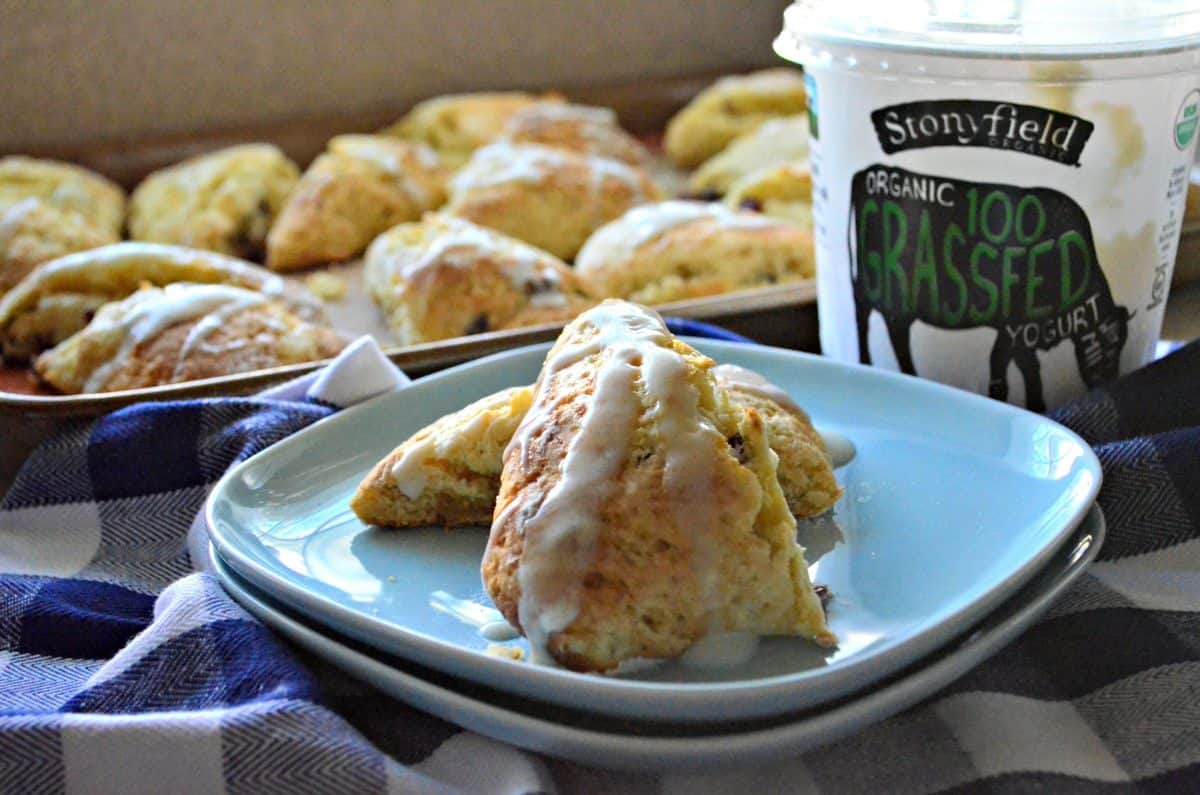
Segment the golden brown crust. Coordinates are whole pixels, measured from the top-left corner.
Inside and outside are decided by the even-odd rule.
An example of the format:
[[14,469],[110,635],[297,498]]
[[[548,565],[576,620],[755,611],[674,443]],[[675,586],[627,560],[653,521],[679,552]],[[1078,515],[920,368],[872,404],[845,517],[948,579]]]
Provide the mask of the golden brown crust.
[[[801,551],[795,544],[795,525],[780,491],[762,420],[753,409],[738,408],[707,372],[713,362],[665,333],[647,336],[637,329],[643,321],[631,318],[628,332],[647,345],[631,355],[605,317],[629,305],[609,301],[570,324],[548,356],[531,409],[506,452],[494,520],[482,567],[485,588],[505,618],[562,665],[580,671],[609,671],[628,658],[674,658],[711,631],[744,631],[760,634],[804,634],[825,645],[835,644],[808,578]],[[604,464],[587,463],[590,474],[567,485],[568,456],[603,456]],[[585,438],[604,439],[603,449],[592,450]],[[632,408],[632,414],[612,410],[615,401]],[[588,423],[605,422],[598,435]],[[605,420],[594,417],[603,401]],[[641,376],[624,373],[621,368],[640,370]],[[679,478],[681,470],[702,479]]]
[[615,112],[607,108],[585,106],[556,102],[539,102],[519,109],[507,120],[502,138],[512,143],[526,143],[543,145],[583,154],[609,158],[637,166],[645,165],[650,159],[649,151],[635,138],[620,128]]
[[619,162],[531,144],[512,145],[499,143],[480,149],[451,182],[450,200],[444,212],[500,231],[534,245],[564,260],[571,260],[594,230],[633,207],[662,197],[661,190],[645,172]]
[[590,304],[572,271],[554,256],[495,231],[456,218],[431,214],[419,223],[398,225],[379,237],[368,250],[364,278],[372,297],[383,311],[388,324],[401,344],[414,344],[498,329],[571,319]]
[[576,261],[576,273],[593,296],[615,296],[652,304],[711,295],[813,277],[815,266],[811,230],[744,211],[735,213],[717,205],[709,208],[717,217],[698,216],[681,223],[665,224],[659,232],[639,239],[637,229],[644,229],[654,216],[675,213],[674,207],[685,203],[669,202],[634,209],[624,217],[598,230],[583,248]]
[[808,121],[805,115],[768,120],[755,129],[735,139],[726,148],[703,163],[689,179],[689,189],[696,192],[712,191],[726,195],[734,184],[749,174],[790,162],[808,163]]
[[784,67],[764,70],[745,75],[728,76],[719,80],[698,95],[668,123],[664,140],[664,148],[669,157],[681,168],[694,168],[719,152],[737,137],[753,130],[770,119],[802,113],[805,109],[805,92],[803,78],[798,70]]
[[402,118],[383,130],[380,134],[421,142],[433,148],[450,168],[456,168],[466,161],[475,150],[494,140],[503,133],[505,125],[514,113],[536,102],[550,100],[554,95],[537,96],[522,92],[481,92],[439,96],[417,104]]
[[[39,357],[34,366],[40,378],[63,393],[116,391],[211,377],[286,364],[330,358],[346,344],[335,331],[300,320],[285,307],[255,292],[233,287],[179,283],[163,288],[146,288],[122,301],[102,306],[88,327]],[[232,300],[191,314],[173,314],[161,308],[200,292],[219,292]],[[154,315],[166,311],[167,320],[144,336],[138,336],[139,321],[155,323]]]
[[0,157],[0,211],[29,198],[35,198],[63,213],[72,213],[87,222],[96,232],[119,240],[125,217],[126,194],[119,186],[99,174],[74,164],[22,156]]
[[75,252],[82,251],[117,242],[118,236],[75,213],[63,211],[41,199],[30,198],[0,210],[0,296],[13,288],[39,264]]
[[343,135],[330,140],[328,151],[317,158],[301,178],[267,237],[267,266],[275,271],[291,271],[315,265],[344,260],[359,256],[376,236],[397,224],[418,219],[425,212],[444,203],[446,175],[433,151],[424,145],[381,136]]
[[129,236],[136,240],[172,244],[213,251],[249,259],[261,259],[270,227],[299,178],[299,169],[277,147],[267,144],[249,144],[228,148],[191,158],[148,175],[132,194],[129,210]]

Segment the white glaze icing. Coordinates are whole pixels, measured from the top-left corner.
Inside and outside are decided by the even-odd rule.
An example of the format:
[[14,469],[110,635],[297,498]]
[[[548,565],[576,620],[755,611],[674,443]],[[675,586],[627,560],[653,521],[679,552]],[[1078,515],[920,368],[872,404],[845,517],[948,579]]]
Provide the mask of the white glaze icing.
[[515,182],[538,183],[548,178],[554,172],[577,162],[584,165],[590,170],[591,189],[595,194],[600,192],[606,179],[618,180],[628,185],[635,198],[644,199],[646,195],[639,172],[622,162],[598,156],[567,152],[538,144],[524,144],[498,141],[475,151],[471,159],[451,180],[452,193],[457,193]]
[[124,361],[139,344],[156,336],[171,326],[194,319],[200,319],[189,333],[180,349],[175,367],[177,373],[187,354],[201,341],[222,325],[223,321],[236,312],[266,302],[267,298],[261,293],[227,285],[175,283],[165,287],[136,293],[111,311],[98,313],[88,330],[96,332],[120,332],[121,340],[117,352],[104,364],[94,370],[84,382],[84,392],[94,392],[104,387],[115,368]]
[[[454,440],[445,438],[444,434],[430,432],[423,437],[412,442],[390,470],[390,475],[405,496],[410,499],[418,499],[428,484],[428,476],[425,467],[429,460],[437,455],[443,444]],[[489,413],[481,411],[472,416],[465,424],[455,426],[454,431],[456,436],[470,438],[483,432],[483,425],[490,421]]]
[[423,145],[416,144],[399,149],[394,140],[381,141],[373,136],[359,135],[346,135],[335,138],[331,145],[333,151],[368,162],[395,178],[395,184],[419,207],[428,207],[432,204],[429,192],[421,182],[412,173],[420,168],[428,170],[437,167],[436,154]]
[[489,256],[499,264],[501,271],[515,289],[526,293],[528,285],[537,284],[543,288],[530,295],[530,304],[539,307],[565,306],[568,300],[561,290],[561,279],[551,256],[533,247],[462,219],[444,216],[432,222],[435,233],[430,241],[420,246],[404,246],[403,253],[395,252],[395,261],[399,263],[397,273],[404,281],[410,281],[425,269],[441,265],[463,268],[470,268],[481,254]]
[[582,269],[602,266],[632,255],[635,250],[671,229],[704,220],[713,221],[724,227],[740,229],[763,229],[785,225],[781,221],[755,213],[736,211],[718,203],[673,200],[638,206],[628,211],[621,217],[601,227],[586,241],[576,260],[576,267]]
[[522,109],[515,114],[513,124],[519,128],[521,122],[531,120],[568,121],[577,121],[594,126],[615,126],[617,122],[617,115],[612,109],[600,107],[557,102],[539,102]]
[[[579,317],[576,332],[588,326],[594,332],[553,351],[543,368],[533,406],[513,437],[504,457],[517,456],[521,467],[528,468],[529,440],[541,433],[554,415],[554,406],[544,392],[556,374],[592,356],[603,356],[597,364],[594,389],[578,430],[567,451],[557,482],[522,528],[524,544],[518,578],[522,590],[517,614],[533,649],[542,651],[551,635],[568,627],[579,613],[579,584],[591,563],[599,533],[603,530],[602,509],[620,487],[616,479],[629,455],[640,412],[651,411],[664,458],[664,485],[674,524],[688,527],[705,607],[714,607],[717,590],[719,517],[712,511],[696,510],[708,500],[719,452],[726,443],[720,432],[699,412],[699,393],[689,380],[686,360],[671,348],[671,335],[656,313],[626,302],[606,302]],[[502,525],[519,504],[538,504],[536,499],[512,501],[494,522]]]
[[782,389],[758,373],[736,365],[728,364],[722,364],[717,366],[711,371],[716,378],[725,385],[738,387],[745,391],[776,403],[808,417],[805,411]]

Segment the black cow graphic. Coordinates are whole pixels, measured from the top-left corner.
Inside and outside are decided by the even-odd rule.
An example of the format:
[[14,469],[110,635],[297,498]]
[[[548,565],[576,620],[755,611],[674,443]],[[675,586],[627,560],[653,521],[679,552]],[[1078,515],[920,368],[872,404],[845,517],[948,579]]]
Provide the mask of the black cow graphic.
[[910,345],[910,329],[916,319],[942,329],[994,328],[998,334],[990,354],[989,396],[1005,401],[1008,395],[1007,368],[1014,361],[1024,380],[1027,408],[1044,412],[1045,406],[1037,351],[1047,351],[1067,340],[1073,344],[1081,378],[1090,388],[1115,378],[1128,331],[1129,311],[1115,304],[1096,255],[1090,224],[1082,209],[1067,196],[1050,189],[968,182],[920,174],[878,164],[854,175],[848,238],[860,360],[870,364],[868,320],[872,311],[881,312],[901,371],[916,375]]

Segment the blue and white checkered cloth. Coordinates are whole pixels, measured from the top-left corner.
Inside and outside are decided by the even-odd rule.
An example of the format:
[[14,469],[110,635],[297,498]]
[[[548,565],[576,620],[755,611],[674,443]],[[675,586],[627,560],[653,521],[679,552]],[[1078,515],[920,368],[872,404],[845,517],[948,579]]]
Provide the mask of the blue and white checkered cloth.
[[1200,792],[1200,347],[1192,346],[1059,414],[1096,446],[1107,470],[1101,502],[1110,522],[1109,541],[1091,571],[1043,620],[1008,649],[923,705],[831,746],[753,769],[647,776],[593,770],[528,754],[459,729],[389,699],[283,644],[229,599],[209,575],[193,572],[188,532],[209,488],[229,466],[340,408],[408,382],[365,340],[320,374],[256,398],[189,401],[131,407],[74,429],[36,450],[0,507],[0,791],[7,793],[590,792],[893,792],[1069,790]]

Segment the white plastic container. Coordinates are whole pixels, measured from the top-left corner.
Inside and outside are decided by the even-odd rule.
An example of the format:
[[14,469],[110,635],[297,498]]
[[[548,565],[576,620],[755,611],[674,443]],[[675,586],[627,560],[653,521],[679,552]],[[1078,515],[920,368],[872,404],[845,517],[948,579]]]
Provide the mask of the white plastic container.
[[902,370],[1040,410],[1052,408],[1151,360],[1159,336],[1200,119],[1200,2],[1127,2],[836,0],[797,3],[787,11],[776,51],[805,68],[809,90],[821,344],[827,356]]

